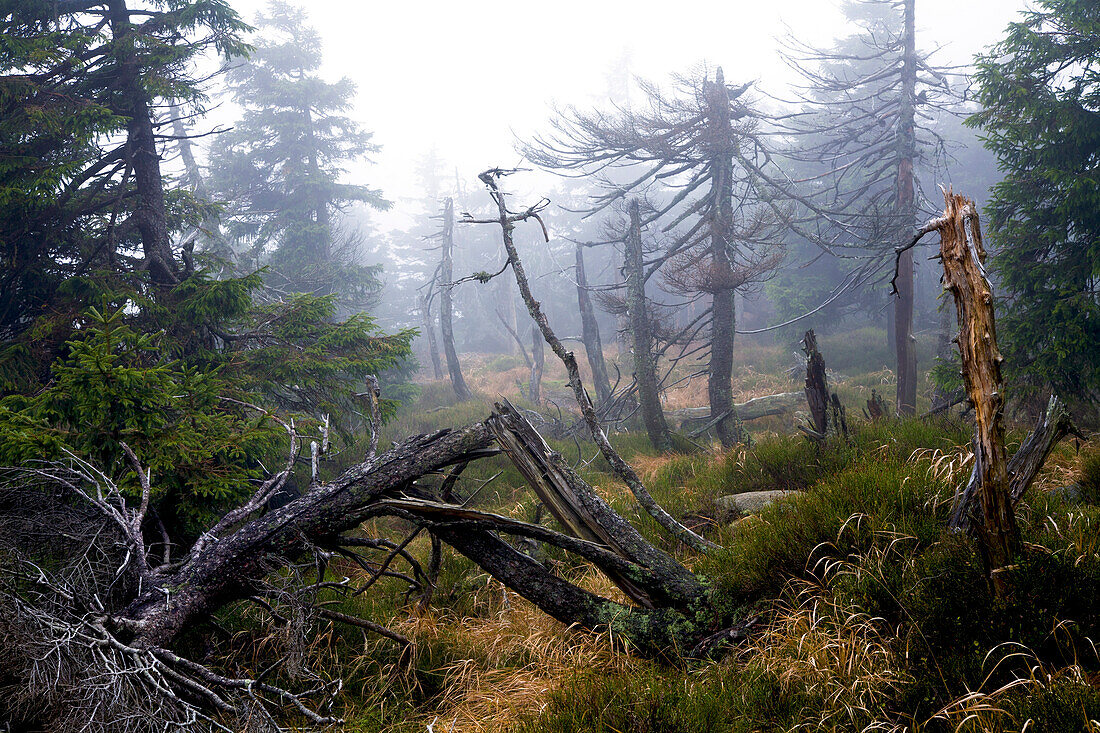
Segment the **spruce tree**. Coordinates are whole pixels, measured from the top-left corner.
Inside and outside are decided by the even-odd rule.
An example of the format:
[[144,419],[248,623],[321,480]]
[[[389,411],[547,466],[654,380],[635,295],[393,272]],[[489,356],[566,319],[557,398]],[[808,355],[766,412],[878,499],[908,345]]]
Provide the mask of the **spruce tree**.
[[304,11],[282,2],[272,2],[257,21],[259,35],[251,55],[229,71],[228,81],[236,102],[245,110],[232,132],[220,137],[212,153],[212,182],[217,196],[229,203],[228,232],[253,246],[254,264],[268,266],[267,283],[281,291],[340,295],[352,311],[371,303],[380,288],[376,269],[357,263],[356,236],[340,229],[338,213],[357,201],[378,209],[390,206],[375,188],[343,182],[346,165],[377,150],[368,134],[348,114],[356,88],[347,77],[331,83],[318,74],[322,53],[320,35],[307,24]]
[[987,211],[989,219],[987,233],[993,250],[993,265],[1005,302],[999,306],[999,326],[1014,357],[1007,365],[1018,381],[1040,392],[1050,388],[1096,401],[1100,398],[1100,272],[1100,5],[1079,0],[1043,0],[1019,22],[1009,25],[1005,38],[979,59],[976,77],[982,110],[967,122],[982,129],[986,146],[996,154],[1005,178],[994,189]]

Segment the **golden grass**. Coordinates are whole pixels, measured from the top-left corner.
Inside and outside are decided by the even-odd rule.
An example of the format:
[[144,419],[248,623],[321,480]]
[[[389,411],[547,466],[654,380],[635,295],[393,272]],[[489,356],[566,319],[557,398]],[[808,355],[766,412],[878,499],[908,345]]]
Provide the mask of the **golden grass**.
[[[483,592],[496,594],[499,611],[488,617],[463,618],[432,614],[392,621],[392,628],[413,640],[418,646],[445,643],[452,659],[435,671],[445,677],[442,707],[422,716],[424,729],[431,723],[436,732],[473,733],[509,730],[524,716],[542,708],[548,694],[578,669],[613,672],[632,669],[639,662],[619,649],[607,636],[597,636],[568,627],[552,619],[513,593],[504,594],[500,585],[493,580]],[[583,587],[613,598],[617,592],[607,579],[592,572],[579,584]]]

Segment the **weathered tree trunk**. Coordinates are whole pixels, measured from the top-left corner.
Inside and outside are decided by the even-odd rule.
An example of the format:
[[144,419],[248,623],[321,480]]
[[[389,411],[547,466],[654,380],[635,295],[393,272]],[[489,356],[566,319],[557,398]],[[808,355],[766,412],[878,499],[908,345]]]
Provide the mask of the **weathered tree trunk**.
[[[1013,508],[1020,501],[1044,464],[1050,453],[1060,440],[1070,434],[1084,438],[1072,421],[1061,400],[1052,396],[1045,411],[1034,428],[1008,462],[1009,494]],[[955,504],[949,526],[954,528],[970,530],[973,519],[982,520],[977,514],[977,499],[979,486],[973,473],[971,479]]]
[[1010,583],[1006,573],[1020,549],[1020,537],[1009,492],[1009,478],[1004,440],[1003,409],[1003,384],[1000,369],[1002,358],[997,347],[992,291],[982,268],[985,256],[977,212],[973,201],[947,191],[945,214],[937,228],[941,237],[940,255],[944,269],[945,286],[955,300],[960,330],[957,341],[962,360],[964,384],[975,412],[976,430],[974,445],[975,461],[974,475],[983,522],[972,525],[979,539],[993,591],[1000,596],[1008,595]]
[[672,446],[671,436],[660,401],[655,359],[652,350],[653,342],[645,293],[644,255],[642,243],[640,207],[637,199],[632,199],[629,204],[630,225],[624,244],[624,274],[626,282],[626,298],[633,352],[634,374],[643,421],[651,444],[658,450],[669,450]]
[[453,267],[453,240],[454,217],[453,199],[448,197],[444,204],[441,244],[440,323],[440,327],[447,367],[453,389],[460,399],[470,399],[472,394],[463,377],[454,342],[453,327],[453,303],[452,299]]
[[806,332],[803,341],[803,349],[807,356],[805,388],[805,393],[813,424],[814,431],[823,437],[827,434],[828,426],[828,407],[830,398],[828,388],[824,359],[817,346],[815,333],[812,329]]
[[[748,421],[770,416],[780,415],[791,412],[805,397],[805,392],[789,392],[755,398],[733,405],[741,421]],[[681,430],[703,431],[711,427],[710,407],[697,407],[695,408],[683,408],[667,411],[666,416],[680,421],[679,426]]]
[[[896,194],[896,212],[899,222],[900,241],[909,233],[916,222],[914,168],[916,153],[915,120],[916,86],[918,60],[915,47],[915,0],[903,0],[904,21],[901,110],[896,140],[898,149],[898,164]],[[916,411],[917,366],[913,322],[915,298],[914,267],[912,249],[907,249],[898,261],[897,298],[894,302],[894,335],[897,360],[897,408],[900,415],[913,415]]]
[[587,359],[593,375],[593,381],[597,396],[597,404],[602,406],[609,398],[611,394],[610,382],[603,353],[603,348],[595,312],[589,295],[583,255],[583,247],[578,243],[575,248],[576,265],[575,269],[578,293],[578,304],[581,320],[583,341]]
[[528,482],[555,519],[573,536],[607,546],[622,557],[642,567],[656,571],[660,584],[641,576],[628,577],[611,569],[604,572],[635,602],[646,607],[669,603],[682,609],[699,601],[704,591],[697,578],[669,555],[655,548],[631,525],[615,512],[595,492],[565,461],[560,454],[550,448],[524,417],[509,403],[496,404],[496,411],[489,421],[489,426],[501,447]]
[[133,222],[141,238],[146,269],[155,285],[172,285],[179,282],[179,273],[173,256],[168,227],[163,181],[150,107],[149,95],[142,81],[136,47],[140,42],[135,38],[136,32],[125,0],[110,0],[108,17],[114,42],[111,46],[117,64],[116,83],[118,104],[113,111],[127,118],[127,161],[133,173],[135,192],[133,207]]
[[515,222],[538,217],[537,207],[518,214],[510,213],[496,179],[506,173],[497,169],[490,169],[479,176],[489,190],[498,211],[498,218],[486,220],[466,219],[470,223],[496,223],[501,227],[502,239],[521,296],[531,316],[536,323],[554,354],[565,366],[569,383],[586,424],[603,457],[607,460],[615,474],[624,481],[643,509],[669,534],[698,551],[705,551],[718,547],[675,519],[654,499],[633,469],[612,446],[601,426],[590,398],[581,378],[575,355],[564,347],[552,329],[540,303],[533,297],[525,271],[514,242],[513,234]]
[[536,325],[532,325],[532,360],[530,372],[528,391],[528,398],[533,403],[538,405],[541,401],[541,385],[545,363],[545,357],[544,340]]
[[272,562],[284,563],[302,555],[311,543],[323,545],[380,512],[375,505],[387,496],[395,496],[417,478],[459,462],[469,461],[489,451],[493,439],[484,423],[478,423],[465,428],[409,438],[377,458],[354,466],[331,483],[318,485],[294,501],[249,522],[230,535],[211,541],[188,558],[184,565],[145,590],[122,614],[122,625],[133,633],[138,644],[163,647],[196,619],[204,618],[231,601],[250,597],[265,574],[270,571]]
[[732,195],[733,179],[732,151],[727,147],[733,139],[730,116],[730,100],[723,73],[719,66],[714,83],[706,82],[704,89],[706,99],[708,137],[714,147],[710,153],[711,183],[709,210],[710,221],[709,278],[712,300],[712,316],[708,378],[708,396],[711,414],[715,416],[727,415],[716,423],[715,430],[723,447],[731,447],[743,438],[733,406],[732,389],[732,374],[735,321],[735,281],[730,253],[733,230]]
[[[319,484],[290,504],[248,522],[230,534],[204,542],[179,569],[158,578],[113,623],[138,648],[167,647],[185,628],[229,603],[253,595],[266,574],[301,557],[311,546],[338,547],[342,535],[373,516],[398,516],[422,525],[557,620],[595,630],[608,628],[647,655],[688,648],[725,620],[710,606],[706,588],[692,572],[648,542],[593,491],[509,404],[502,406],[486,423],[407,439],[383,455],[353,467],[328,484]],[[454,464],[462,464],[492,453],[493,436],[572,537],[532,524],[446,502],[415,480]],[[621,586],[642,608],[625,606],[578,588],[498,538],[497,532],[548,542],[587,559]]]
[[431,298],[429,294],[423,294],[420,298],[420,307],[424,332],[429,353],[429,357],[433,370],[434,379],[439,380],[443,378],[442,364],[440,359],[434,323],[431,313]]

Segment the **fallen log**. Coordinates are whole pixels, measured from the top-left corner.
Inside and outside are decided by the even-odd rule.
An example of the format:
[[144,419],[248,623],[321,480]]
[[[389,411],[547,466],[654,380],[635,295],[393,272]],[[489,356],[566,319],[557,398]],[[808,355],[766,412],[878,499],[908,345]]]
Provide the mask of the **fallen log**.
[[[793,410],[803,401],[804,393],[798,392],[790,392],[758,397],[734,405],[734,413],[743,421],[758,419],[764,417],[784,414]],[[676,421],[680,430],[706,423],[710,420],[710,407],[697,407],[666,410],[665,415]]]

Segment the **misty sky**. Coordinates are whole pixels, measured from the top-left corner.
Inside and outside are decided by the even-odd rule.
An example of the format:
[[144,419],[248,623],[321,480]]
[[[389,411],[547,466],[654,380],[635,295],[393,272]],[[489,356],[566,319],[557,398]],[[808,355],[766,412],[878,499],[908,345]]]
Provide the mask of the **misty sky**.
[[[490,0],[469,3],[433,1],[366,2],[349,0],[318,0],[302,4],[324,40],[326,78],[348,76],[359,85],[355,116],[382,147],[373,165],[348,177],[380,188],[397,205],[379,221],[384,227],[408,224],[405,201],[416,194],[412,173],[416,160],[434,145],[441,157],[474,187],[477,172],[494,165],[513,166],[521,162],[514,150],[514,139],[545,128],[553,103],[591,106],[607,99],[611,72],[627,58],[631,74],[658,81],[701,62],[724,67],[727,82],[758,80],[763,88],[779,92],[791,75],[777,58],[775,40],[789,29],[800,38],[821,45],[847,32],[838,0],[773,0],[769,2],[682,0],[648,1],[558,0],[554,3]],[[940,44],[939,63],[966,63],[973,53],[1001,37],[1004,28],[1026,4],[1024,0],[917,0],[918,45],[925,48]],[[233,5],[250,22],[267,0],[234,0]]]

